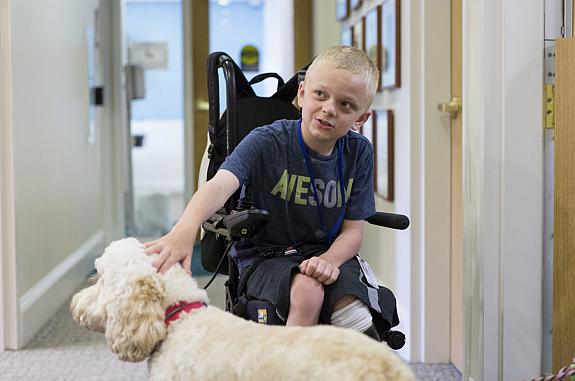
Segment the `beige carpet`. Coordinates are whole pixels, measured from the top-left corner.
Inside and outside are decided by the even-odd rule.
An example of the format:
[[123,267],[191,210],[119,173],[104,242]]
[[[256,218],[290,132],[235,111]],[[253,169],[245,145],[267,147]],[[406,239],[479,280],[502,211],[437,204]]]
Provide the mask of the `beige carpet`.
[[[71,381],[75,380],[90,381],[116,381],[145,380],[147,375],[146,363],[127,363],[119,361],[106,347],[103,334],[93,333],[77,325],[72,319],[66,303],[58,312],[36,336],[27,348],[19,351],[7,351],[0,353],[0,380],[13,381]],[[437,381],[442,380],[450,381],[460,380],[461,376],[452,366],[444,364],[411,364],[419,380]],[[212,304],[223,308],[225,300],[223,290],[224,277],[218,277],[208,290]],[[203,286],[207,281],[207,277],[199,277],[198,282]]]

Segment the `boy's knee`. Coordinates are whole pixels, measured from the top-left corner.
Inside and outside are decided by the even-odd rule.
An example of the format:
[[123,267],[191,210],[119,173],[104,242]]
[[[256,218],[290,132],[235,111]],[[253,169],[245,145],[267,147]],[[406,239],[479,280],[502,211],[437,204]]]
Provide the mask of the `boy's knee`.
[[292,281],[290,295],[292,302],[297,303],[319,304],[323,303],[324,293],[324,287],[322,283],[309,276],[301,274],[296,274]]
[[354,295],[348,294],[342,297],[336,301],[333,308],[334,312],[339,310],[347,306],[358,299]]
[[362,332],[369,330],[373,323],[371,314],[367,305],[353,297],[353,301],[345,306],[334,311],[331,317],[331,324],[338,327],[349,328]]

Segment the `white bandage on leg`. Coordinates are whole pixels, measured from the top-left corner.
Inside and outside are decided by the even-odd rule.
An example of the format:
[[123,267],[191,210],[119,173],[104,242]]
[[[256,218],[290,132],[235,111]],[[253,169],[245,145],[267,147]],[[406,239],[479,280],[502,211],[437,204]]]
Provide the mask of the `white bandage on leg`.
[[368,329],[372,324],[372,318],[368,306],[359,300],[356,300],[348,305],[334,312],[331,317],[331,325],[339,327],[350,328],[362,332]]

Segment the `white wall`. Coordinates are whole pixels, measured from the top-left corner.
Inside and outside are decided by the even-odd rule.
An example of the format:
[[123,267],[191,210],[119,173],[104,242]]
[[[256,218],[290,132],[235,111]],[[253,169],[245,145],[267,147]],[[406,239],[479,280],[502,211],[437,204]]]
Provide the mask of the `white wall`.
[[[293,37],[293,0],[274,1],[265,1],[263,4],[263,51],[265,52],[262,58],[262,63],[261,72],[276,72],[283,78],[287,80],[293,76],[294,72],[294,57],[293,48],[294,44]],[[269,94],[273,94],[275,82],[269,80],[264,83]]]
[[524,2],[518,0],[463,2],[463,58],[464,226],[465,293],[467,309],[466,377],[489,380],[509,380],[530,379],[541,372],[542,322],[542,303],[543,159],[542,93],[543,75],[543,2]]
[[[6,291],[15,294],[18,300],[17,310],[18,330],[16,342],[6,343],[10,348],[24,345],[85,278],[92,266],[92,257],[99,252],[104,240],[102,179],[101,128],[97,127],[95,144],[88,144],[88,64],[85,31],[87,27],[94,28],[94,11],[98,4],[98,0],[60,0],[56,2],[40,2],[29,0],[13,1],[10,17],[12,38],[11,71],[8,75],[11,81],[11,127],[14,133],[11,145],[13,149],[14,177],[12,186],[15,192],[14,206],[15,216],[15,286]],[[102,111],[96,111],[96,127],[101,125]]]

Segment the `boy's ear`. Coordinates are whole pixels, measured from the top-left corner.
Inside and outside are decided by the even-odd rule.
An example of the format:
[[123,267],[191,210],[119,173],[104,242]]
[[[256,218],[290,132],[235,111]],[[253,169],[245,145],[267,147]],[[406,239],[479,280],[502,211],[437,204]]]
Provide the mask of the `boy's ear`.
[[299,105],[301,106],[302,102],[302,99],[304,95],[305,90],[304,88],[304,84],[305,80],[302,80],[299,84],[298,86],[297,99]]
[[368,111],[363,114],[354,122],[352,126],[352,130],[358,132],[361,127],[369,118],[372,114],[371,111]]

